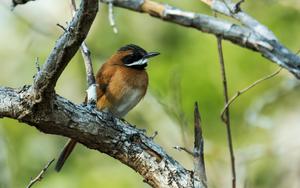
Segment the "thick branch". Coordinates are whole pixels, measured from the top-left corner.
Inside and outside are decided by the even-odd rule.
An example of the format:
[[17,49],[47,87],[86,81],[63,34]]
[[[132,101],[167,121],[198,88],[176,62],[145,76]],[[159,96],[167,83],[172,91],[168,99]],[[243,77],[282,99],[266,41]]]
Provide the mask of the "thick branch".
[[[185,169],[176,161],[166,154],[164,150],[158,145],[154,143],[152,139],[146,136],[143,131],[137,129],[122,120],[114,118],[109,114],[97,111],[83,106],[77,105],[57,95],[51,105],[44,105],[41,103],[33,107],[32,112],[19,120],[37,128],[43,132],[50,134],[62,135],[76,140],[89,148],[94,149],[112,156],[133,169],[142,175],[147,183],[154,187],[192,187],[193,183],[193,176],[191,172]],[[10,88],[0,87],[0,114],[4,117],[8,117],[16,119],[32,105],[24,103],[31,101],[24,98],[27,94],[29,86],[19,90],[15,90]]]
[[[101,2],[108,3],[112,1],[114,5],[120,7],[139,12],[143,12],[166,21],[178,24],[183,26],[195,28],[203,32],[220,36],[224,39],[232,42],[238,45],[258,52],[268,59],[283,67],[292,73],[298,78],[300,78],[300,57],[293,53],[277,41],[269,39],[254,30],[226,21],[202,14],[184,11],[172,6],[162,4],[149,0],[129,0],[125,1],[121,0],[101,0]],[[275,37],[268,37],[270,38],[276,38]],[[206,1],[210,3],[212,1]]]
[[63,34],[57,41],[53,49],[41,70],[37,74],[34,81],[33,88],[35,99],[38,100],[42,97],[47,93],[52,93],[59,77],[71,59],[75,54],[86,37],[95,17],[98,10],[98,0],[82,0],[79,10],[77,11],[69,25],[66,30]]
[[201,0],[205,3],[209,5],[212,9],[213,10],[220,13],[233,18],[239,21],[244,25],[250,29],[264,37],[269,40],[278,40],[275,36],[272,31],[271,31],[265,26],[260,23],[249,15],[244,12],[239,8],[237,9],[243,1],[239,1],[238,5],[233,3],[229,0],[226,1],[222,0],[212,0],[209,2]]

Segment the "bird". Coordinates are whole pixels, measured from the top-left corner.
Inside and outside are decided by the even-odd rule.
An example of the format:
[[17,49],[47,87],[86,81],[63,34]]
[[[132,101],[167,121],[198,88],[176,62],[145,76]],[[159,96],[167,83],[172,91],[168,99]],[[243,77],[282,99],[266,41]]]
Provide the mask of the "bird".
[[[96,92],[97,96],[96,107],[97,110],[109,113],[118,118],[122,118],[133,108],[138,104],[145,95],[148,87],[148,75],[145,68],[147,67],[149,58],[155,57],[161,53],[157,52],[148,52],[137,45],[133,44],[129,44],[121,47],[101,66],[96,75],[96,83],[97,87]],[[64,147],[60,154],[55,167],[55,171],[59,172],[76,145],[77,141],[71,138]]]

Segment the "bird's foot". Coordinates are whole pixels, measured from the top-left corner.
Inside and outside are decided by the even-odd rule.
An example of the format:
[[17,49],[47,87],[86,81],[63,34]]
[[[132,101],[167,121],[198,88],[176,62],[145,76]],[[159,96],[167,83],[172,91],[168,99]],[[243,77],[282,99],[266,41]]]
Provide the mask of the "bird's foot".
[[90,109],[91,111],[96,110],[96,103],[90,103],[86,105],[86,109],[87,107],[89,111]]

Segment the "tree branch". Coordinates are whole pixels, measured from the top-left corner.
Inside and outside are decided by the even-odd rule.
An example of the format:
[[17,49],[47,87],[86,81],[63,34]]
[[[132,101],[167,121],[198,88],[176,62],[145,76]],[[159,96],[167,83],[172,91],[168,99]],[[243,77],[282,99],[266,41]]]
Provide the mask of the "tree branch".
[[55,94],[54,89],[57,80],[70,60],[76,52],[84,40],[95,17],[98,5],[96,0],[82,0],[80,8],[76,13],[63,35],[59,38],[55,46],[41,70],[36,75],[34,81],[33,86],[25,86],[19,90],[5,87],[0,87],[0,117],[9,117],[28,124],[35,127],[45,133],[65,136],[76,140],[89,148],[94,149],[107,154],[117,159],[141,174],[145,178],[145,182],[154,187],[192,187],[194,181],[192,173],[184,168],[169,156],[165,152],[160,146],[154,143],[152,139],[146,136],[143,131],[137,129],[122,120],[114,118],[109,114],[97,111],[93,109],[75,104]]
[[[300,77],[300,57],[295,54],[285,47],[278,41],[277,41],[275,36],[272,37],[271,31],[266,34],[267,29],[264,25],[265,30],[261,33],[262,24],[256,29],[250,29],[249,26],[254,26],[257,22],[254,23],[250,16],[247,16],[242,12],[233,15],[245,23],[253,23],[248,25],[248,27],[238,25],[234,23],[202,14],[184,11],[172,6],[161,4],[151,0],[129,0],[125,1],[119,0],[100,0],[101,2],[106,3],[112,2],[115,6],[124,8],[139,12],[143,12],[160,19],[187,27],[191,27],[199,30],[205,33],[208,33],[220,36],[224,39],[236,44],[242,47],[259,52],[263,56],[271,61],[272,61],[291,72],[299,79]],[[206,2],[209,4],[213,4],[214,0],[203,0],[201,1]]]
[[273,73],[257,80],[253,83],[245,88],[236,92],[236,94],[231,98],[230,98],[223,108],[221,112],[220,118],[221,117],[223,121],[226,121],[225,112],[232,103],[240,96],[244,93],[248,91],[250,89],[254,87],[262,82],[274,77],[275,76],[281,72],[282,68],[280,68]]
[[[92,64],[91,53],[85,41],[83,41],[83,43],[81,45],[80,50],[83,58],[86,71],[86,77],[88,86],[86,99],[86,103],[89,104],[96,103],[97,98],[96,87],[96,82],[95,78]],[[75,0],[71,0],[71,4],[73,15],[77,10],[77,8]]]
[[[60,135],[74,139],[89,148],[94,149],[107,154],[119,160],[139,173],[145,178],[145,182],[154,187],[192,187],[193,183],[193,177],[192,172],[185,169],[176,161],[166,154],[166,152],[150,138],[145,135],[143,131],[135,128],[131,125],[119,119],[113,117],[109,114],[77,105],[59,96],[55,96],[52,109],[45,105],[36,105],[33,110],[35,113],[31,113],[19,120],[35,127],[44,133]],[[18,90],[5,87],[0,87],[0,110],[2,117],[18,118],[24,111],[30,110],[27,105],[23,105],[30,88],[31,87],[27,86]]]
[[109,22],[112,28],[114,33],[117,34],[118,32],[118,30],[116,26],[115,21],[113,10],[113,6],[112,2],[109,2],[108,5],[109,10],[108,13]]
[[79,10],[77,11],[72,20],[66,29],[67,31],[63,33],[57,41],[53,49],[41,70],[36,76],[32,88],[34,97],[37,102],[41,101],[43,97],[50,94],[54,92],[54,88],[59,77],[71,59],[75,54],[86,37],[95,17],[98,10],[98,0],[82,0]]
[[37,182],[42,180],[44,175],[49,167],[55,160],[56,159],[53,159],[49,161],[46,165],[35,178],[31,179],[31,180],[27,186],[26,188],[30,188]]
[[[27,124],[35,127],[45,133],[65,136],[76,140],[89,148],[94,149],[107,154],[117,159],[135,170],[143,176],[148,184],[154,187],[192,187],[196,184],[201,184],[193,176],[192,172],[185,169],[177,162],[165,153],[165,151],[150,138],[145,135],[143,131],[137,129],[120,119],[114,118],[109,114],[75,104],[55,94],[54,90],[57,80],[86,37],[96,15],[98,8],[98,0],[82,0],[81,5],[63,35],[57,40],[56,44],[42,68],[36,75],[32,86],[25,86],[19,89],[14,89],[6,87],[0,87],[0,118],[5,117],[16,119]],[[99,0],[105,3],[111,3],[115,6],[126,8],[135,11],[147,13],[151,16],[187,27],[195,28],[203,32],[213,34],[221,37],[238,45],[258,52],[268,59],[276,63],[290,71],[298,78],[300,78],[300,57],[290,51],[277,41],[276,37],[254,29],[247,25],[243,17],[237,17],[241,11],[232,15],[231,11],[229,16],[233,16],[247,26],[242,26],[226,21],[202,14],[184,11],[171,6],[165,5],[149,0]],[[23,4],[30,0],[13,0],[14,5]],[[201,0],[210,4],[217,1],[211,0]]]
[[[229,107],[227,107],[224,113],[226,118],[222,119],[223,121],[226,125],[227,140],[229,151],[231,164],[232,182],[232,188],[236,188],[236,172],[234,152],[233,148],[231,131],[230,114]],[[227,104],[229,99],[228,94],[228,88],[226,75],[224,59],[222,47],[222,38],[219,36],[217,36],[217,44],[218,48],[219,62],[221,70],[221,74],[223,86],[224,99],[226,105]]]
[[249,15],[244,12],[239,8],[238,8],[243,1],[239,1],[238,3],[233,3],[229,0],[223,1],[225,0],[213,0],[209,3],[203,2],[210,6],[212,10],[222,14],[228,16],[237,20],[241,23],[248,28],[252,30],[256,33],[264,37],[269,40],[273,40],[277,41],[277,39],[273,33],[272,31],[271,31],[265,26],[260,23]]

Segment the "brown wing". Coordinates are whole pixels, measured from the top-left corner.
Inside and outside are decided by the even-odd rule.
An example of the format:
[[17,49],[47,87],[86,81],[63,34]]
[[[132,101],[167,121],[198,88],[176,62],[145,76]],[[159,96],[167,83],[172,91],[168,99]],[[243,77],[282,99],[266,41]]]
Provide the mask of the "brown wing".
[[108,64],[104,64],[97,73],[96,77],[97,89],[97,108],[101,110],[107,107],[109,107],[109,105],[105,95],[106,92],[109,84],[112,77],[115,72],[115,66]]
[[[112,76],[114,71],[111,70],[115,68],[111,66],[106,64],[103,64],[101,68],[98,71],[96,75],[96,80],[97,88],[96,86],[97,98],[97,103],[105,93],[109,82]],[[84,104],[88,103],[87,102],[87,96],[85,96]]]

